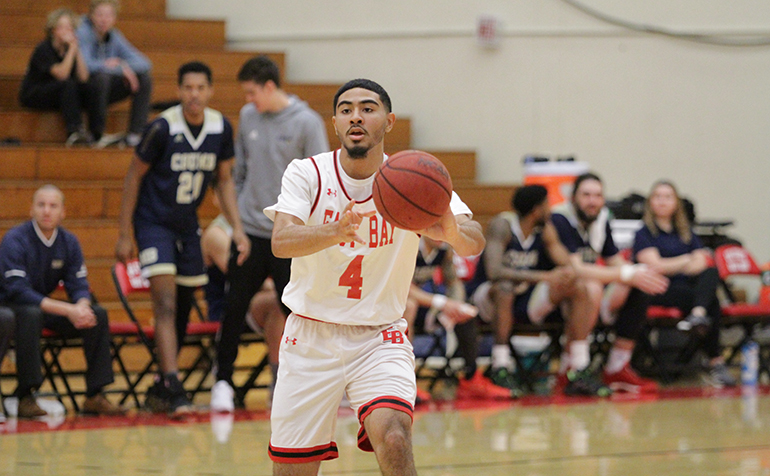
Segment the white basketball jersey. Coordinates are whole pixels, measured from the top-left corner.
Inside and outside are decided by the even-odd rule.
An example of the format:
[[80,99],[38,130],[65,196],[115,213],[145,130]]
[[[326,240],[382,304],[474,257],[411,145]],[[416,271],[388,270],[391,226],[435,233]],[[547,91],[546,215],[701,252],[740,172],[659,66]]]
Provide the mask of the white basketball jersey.
[[[381,215],[376,214],[361,223],[358,234],[367,243],[363,245],[355,242],[342,243],[307,256],[292,258],[291,278],[282,296],[283,302],[296,314],[326,322],[351,325],[383,325],[391,323],[402,317],[416,261],[419,239],[416,233],[397,228],[384,220]],[[276,204],[263,210],[273,220],[277,211],[298,217],[308,226],[320,225],[338,220],[342,212],[351,200],[357,201],[354,210],[361,212],[376,211],[372,196],[373,176],[362,180],[353,179],[347,176],[339,163],[339,150],[292,161],[283,176],[281,193]],[[455,214],[472,214],[467,206],[453,193],[450,206]]]

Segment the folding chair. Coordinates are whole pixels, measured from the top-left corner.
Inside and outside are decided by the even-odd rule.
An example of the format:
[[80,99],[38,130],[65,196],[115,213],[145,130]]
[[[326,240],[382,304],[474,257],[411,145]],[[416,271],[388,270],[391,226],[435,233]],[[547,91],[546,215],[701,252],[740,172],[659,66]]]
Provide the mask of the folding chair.
[[[124,264],[118,261],[112,268],[112,276],[120,302],[133,324],[123,325],[118,330],[124,333],[117,335],[127,337],[134,333],[147,349],[150,355],[150,360],[132,381],[120,355],[120,349],[126,342],[119,340],[114,346],[115,359],[128,382],[128,389],[123,397],[122,403],[130,396],[138,403],[136,388],[145,376],[149,375],[152,369],[157,367],[154,341],[155,334],[153,326],[143,326],[133,310],[128,298],[129,294],[142,293],[149,294],[149,281],[141,277],[141,269],[137,259]],[[204,383],[214,361],[214,341],[219,328],[219,323],[205,321],[204,315],[197,302],[193,300],[193,308],[200,321],[188,323],[186,336],[183,345],[197,347],[199,353],[193,364],[184,369],[180,369],[182,376],[181,380],[183,384],[191,381],[194,374],[198,371],[199,375],[197,382],[193,383],[193,389],[189,390],[193,395],[198,392],[204,390]]]
[[[727,327],[735,325],[742,327],[744,332],[742,338],[737,344],[729,346],[726,362],[733,363],[739,354],[742,346],[752,338],[755,330],[758,326],[770,324],[770,303],[766,302],[742,303],[737,302],[730,286],[735,277],[740,276],[754,277],[761,282],[762,272],[750,252],[738,244],[725,244],[715,249],[715,263],[724,287],[727,302],[722,304],[723,325]],[[760,370],[770,374],[770,364],[765,357],[760,360]]]

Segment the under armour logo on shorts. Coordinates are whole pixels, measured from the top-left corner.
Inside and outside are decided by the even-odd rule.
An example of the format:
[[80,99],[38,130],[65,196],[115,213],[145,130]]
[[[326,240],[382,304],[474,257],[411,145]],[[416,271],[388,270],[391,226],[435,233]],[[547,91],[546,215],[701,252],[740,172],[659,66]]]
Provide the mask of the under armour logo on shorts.
[[296,345],[297,341],[297,339],[295,338],[289,338],[287,335],[285,338],[285,343],[287,344]]
[[389,342],[395,344],[404,344],[404,338],[403,333],[399,330],[395,328],[388,328],[382,332],[383,342]]

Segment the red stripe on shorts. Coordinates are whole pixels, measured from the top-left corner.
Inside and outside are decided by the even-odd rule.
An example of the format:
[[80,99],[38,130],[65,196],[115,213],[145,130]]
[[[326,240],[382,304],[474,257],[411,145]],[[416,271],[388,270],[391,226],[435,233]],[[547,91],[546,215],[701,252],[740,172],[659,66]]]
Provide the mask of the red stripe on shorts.
[[268,450],[269,456],[272,461],[280,463],[302,463],[335,459],[338,457],[338,449],[335,441],[328,444],[309,448],[278,448],[270,444]]
[[373,448],[366,433],[363,422],[376,408],[388,408],[407,413],[413,421],[413,409],[412,404],[407,401],[397,397],[390,396],[388,397],[379,397],[363,405],[359,409],[359,417],[360,427],[358,433],[358,439],[357,446],[362,450],[372,452]]

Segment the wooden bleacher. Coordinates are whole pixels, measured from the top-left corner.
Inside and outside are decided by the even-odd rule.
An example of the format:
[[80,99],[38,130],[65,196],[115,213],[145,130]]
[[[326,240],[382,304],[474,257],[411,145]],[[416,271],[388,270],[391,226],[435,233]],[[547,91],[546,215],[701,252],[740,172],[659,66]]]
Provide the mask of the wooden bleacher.
[[[110,275],[118,229],[117,222],[123,179],[132,155],[131,149],[95,150],[83,147],[63,148],[66,135],[63,122],[58,112],[39,112],[22,108],[18,103],[18,90],[33,49],[42,38],[46,13],[55,8],[67,6],[79,13],[87,12],[89,0],[3,0],[0,4],[0,98],[0,140],[9,138],[18,139],[22,145],[0,147],[0,238],[10,228],[29,218],[32,193],[43,183],[54,183],[65,192],[67,217],[63,225],[79,237],[86,258],[91,286],[100,303],[107,309],[112,321],[127,322],[128,318],[119,303]],[[123,0],[117,26],[153,63],[153,103],[176,100],[178,66],[187,61],[202,60],[213,69],[215,92],[210,106],[222,111],[237,129],[239,111],[245,102],[236,75],[242,64],[258,52],[231,51],[226,48],[225,24],[221,21],[167,19],[165,0]],[[453,178],[455,189],[475,212],[478,219],[484,226],[493,215],[508,208],[513,185],[488,186],[476,184],[475,154],[471,151],[430,151],[446,164]],[[331,123],[332,99],[340,84],[293,84],[285,70],[285,58],[282,52],[260,52],[269,56],[278,64],[284,77],[284,89],[301,97],[326,120],[330,144],[338,146]],[[386,152],[391,153],[410,148],[412,141],[409,117],[398,117],[395,128],[386,139]],[[129,102],[112,105],[108,113],[107,132],[116,132],[126,130]],[[149,301],[131,297],[141,321],[150,322],[152,315]],[[205,225],[218,213],[208,196],[198,213]],[[64,365],[82,361],[79,355],[72,357],[64,355]]]

